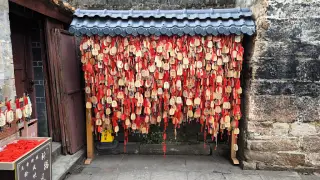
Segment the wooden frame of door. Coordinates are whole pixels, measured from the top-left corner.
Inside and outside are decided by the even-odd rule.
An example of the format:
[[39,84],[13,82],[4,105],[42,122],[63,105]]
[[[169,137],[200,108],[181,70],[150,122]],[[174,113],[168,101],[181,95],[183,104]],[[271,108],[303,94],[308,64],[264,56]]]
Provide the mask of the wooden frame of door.
[[67,24],[70,24],[72,20],[72,13],[71,11],[63,10],[63,7],[59,8],[59,6],[54,4],[51,2],[47,0],[10,0],[10,1],[25,7],[35,11],[44,15],[60,21]]

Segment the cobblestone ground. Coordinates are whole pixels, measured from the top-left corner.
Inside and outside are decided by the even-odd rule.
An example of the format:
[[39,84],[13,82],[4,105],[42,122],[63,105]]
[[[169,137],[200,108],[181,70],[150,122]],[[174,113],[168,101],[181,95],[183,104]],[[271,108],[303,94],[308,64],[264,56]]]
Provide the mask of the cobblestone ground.
[[80,164],[75,167],[71,173],[67,175],[66,180],[320,180],[320,176],[314,175],[303,175],[295,172],[281,171],[264,171],[242,170],[240,167],[231,165],[229,161],[222,157],[202,156],[166,156],[165,158],[162,156],[148,155],[107,155],[103,156],[96,156],[91,165],[84,165]]

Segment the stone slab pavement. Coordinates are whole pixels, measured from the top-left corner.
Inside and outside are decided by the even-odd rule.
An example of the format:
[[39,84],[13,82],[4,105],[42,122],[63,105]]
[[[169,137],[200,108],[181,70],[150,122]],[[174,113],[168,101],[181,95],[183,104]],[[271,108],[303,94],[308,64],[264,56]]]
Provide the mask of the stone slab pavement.
[[220,156],[215,157],[211,156],[188,156],[174,155],[165,157],[160,155],[106,155],[102,156],[96,156],[93,162],[89,165],[78,164],[72,171],[71,173],[66,176],[65,180],[320,180],[320,176],[314,175],[303,175],[296,172],[282,171],[243,170],[238,166],[234,166],[226,159]]

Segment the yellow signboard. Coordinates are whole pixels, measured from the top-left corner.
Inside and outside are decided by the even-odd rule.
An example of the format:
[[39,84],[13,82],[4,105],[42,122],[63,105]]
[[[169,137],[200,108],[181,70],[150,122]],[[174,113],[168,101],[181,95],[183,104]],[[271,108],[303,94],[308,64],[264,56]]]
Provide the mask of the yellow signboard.
[[114,136],[112,136],[112,130],[103,130],[101,134],[101,142],[113,142],[114,138]]

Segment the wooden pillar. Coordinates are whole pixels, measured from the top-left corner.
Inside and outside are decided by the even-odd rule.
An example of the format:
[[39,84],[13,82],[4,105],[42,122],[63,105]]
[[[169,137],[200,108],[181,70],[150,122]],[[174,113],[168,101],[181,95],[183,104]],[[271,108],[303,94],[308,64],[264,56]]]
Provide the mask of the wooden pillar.
[[94,157],[94,145],[92,129],[92,123],[91,116],[92,118],[91,112],[91,108],[86,108],[86,129],[87,145],[87,159],[85,160],[85,164],[90,164]]
[[234,165],[238,165],[239,163],[239,161],[236,156],[236,151],[234,146],[235,146],[236,143],[237,145],[237,139],[234,133],[234,130],[232,130],[231,139],[231,159]]

